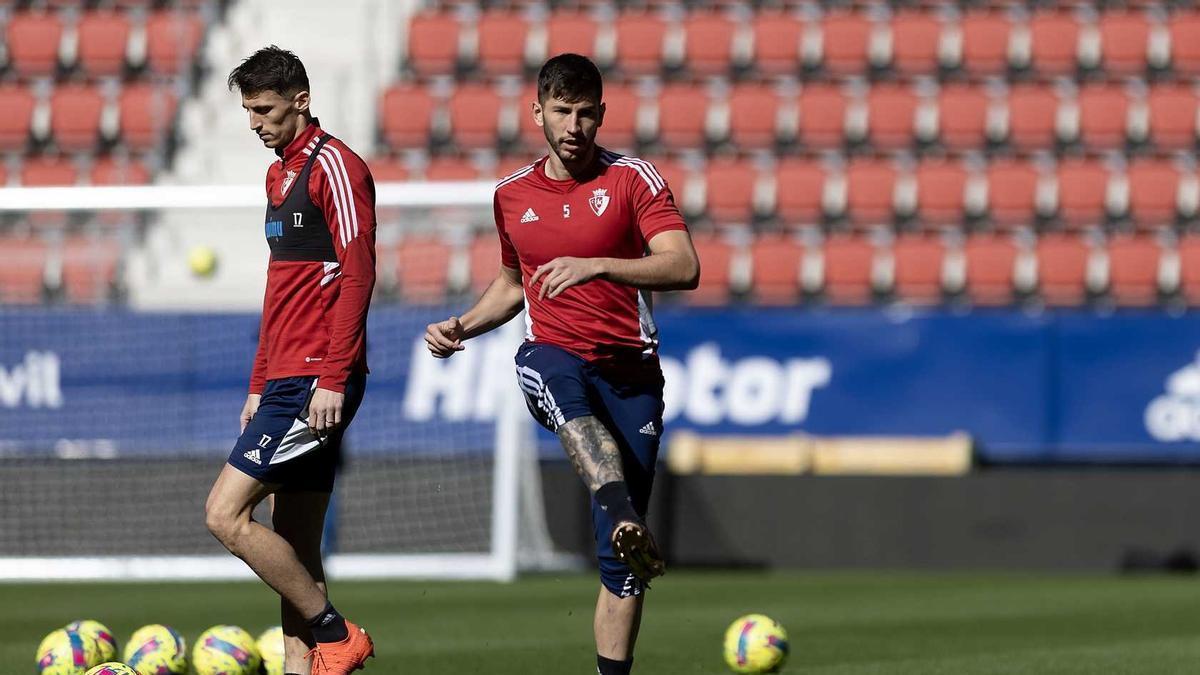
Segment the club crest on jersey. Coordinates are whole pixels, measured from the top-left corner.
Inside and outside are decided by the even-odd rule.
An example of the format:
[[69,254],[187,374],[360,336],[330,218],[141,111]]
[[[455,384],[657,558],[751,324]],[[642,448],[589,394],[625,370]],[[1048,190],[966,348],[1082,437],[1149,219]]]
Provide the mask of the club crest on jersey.
[[281,186],[281,196],[286,196],[288,189],[294,180],[297,174],[294,170],[288,170],[284,180]]
[[601,216],[607,208],[610,202],[610,197],[606,194],[607,190],[603,188],[593,190],[593,195],[589,200],[589,204],[596,216]]

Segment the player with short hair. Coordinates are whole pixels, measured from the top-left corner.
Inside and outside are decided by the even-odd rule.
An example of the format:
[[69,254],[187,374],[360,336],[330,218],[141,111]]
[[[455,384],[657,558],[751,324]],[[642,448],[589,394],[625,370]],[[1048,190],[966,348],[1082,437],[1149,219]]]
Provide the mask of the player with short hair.
[[665,567],[645,520],[663,425],[663,378],[657,355],[657,329],[651,314],[651,291],[694,289],[699,280],[699,263],[687,229],[665,181],[650,162],[605,150],[594,142],[605,113],[600,72],[589,59],[572,53],[547,60],[538,76],[538,98],[530,107],[536,123],[543,128],[550,153],[498,182],[494,196],[494,215],[502,250],[500,273],[468,312],[428,326],[425,338],[433,355],[444,359],[463,349],[463,341],[497,328],[527,308],[527,335],[515,358],[518,380],[532,415],[555,434],[592,495],[592,511],[602,583],[594,617],[598,672],[602,675],[629,674],[643,606],[645,582],[663,573]]
[[[343,435],[362,401],[366,376],[366,320],[375,278],[375,197],[373,180],[364,161],[342,142],[321,129],[310,109],[309,83],[304,66],[294,53],[272,46],[257,51],[230,72],[227,86],[238,89],[253,132],[279,157],[267,171],[265,234],[271,251],[257,353],[241,418],[241,433],[205,504],[207,527],[228,550],[245,561],[281,598],[282,625],[285,636],[285,673],[344,674],[360,668],[374,650],[366,632],[340,615],[328,601],[320,550],[325,515],[333,485]],[[271,530],[252,519],[253,508],[269,495],[274,495]]]

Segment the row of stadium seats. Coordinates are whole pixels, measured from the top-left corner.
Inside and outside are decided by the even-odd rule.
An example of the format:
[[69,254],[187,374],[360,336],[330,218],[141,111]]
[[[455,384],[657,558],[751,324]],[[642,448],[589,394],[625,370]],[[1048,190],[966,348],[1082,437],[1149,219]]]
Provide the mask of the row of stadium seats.
[[87,156],[74,158],[58,155],[40,155],[6,163],[0,162],[0,188],[10,184],[31,187],[86,185],[144,185],[150,182],[151,170],[144,162],[127,156],[107,155],[99,157]]
[[[884,150],[909,148],[980,149],[1001,147],[1026,151],[1080,146],[1091,150],[1148,147],[1162,150],[1193,149],[1197,142],[1200,91],[1192,84],[1163,83],[1152,86],[1095,83],[1082,86],[1028,83],[1015,85],[957,83],[940,87],[930,82],[896,83],[805,84],[740,83],[734,86],[613,82],[605,87],[606,114],[603,139],[616,147],[647,147],[658,143],[668,149],[694,149],[726,143],[743,150],[783,148],[826,149],[861,146]],[[520,144],[532,149],[545,144],[528,108],[536,92],[510,84],[463,83],[455,87],[434,83],[397,83],[383,93],[379,115],[382,140],[393,149],[420,147],[473,149]]]
[[0,304],[35,304],[55,299],[74,304],[93,304],[114,298],[122,247],[118,239],[83,236],[70,236],[57,241],[48,241],[39,237],[2,236],[0,240],[0,248],[6,255],[5,265],[0,266]]
[[[1143,306],[1165,301],[1200,305],[1200,236],[1192,235],[1167,243],[1148,236],[1115,236],[1104,242],[1066,232],[1038,236],[983,233],[964,238],[916,234],[842,233],[823,238],[769,232],[745,240],[700,232],[694,238],[703,268],[700,289],[683,295],[685,302],[720,305],[740,296],[764,304],[793,304],[815,299],[842,306],[892,300],[926,304],[958,299],[977,305],[1003,305],[1027,300],[1057,306],[1077,305],[1096,299],[1124,306]],[[384,288],[407,302],[436,303],[456,294],[481,292],[497,273],[498,245],[494,234],[486,233],[458,246],[434,235],[411,235],[393,244],[381,244],[379,256]]]
[[142,82],[119,85],[115,83],[95,84],[84,82],[71,82],[49,87],[0,84],[0,108],[4,113],[0,118],[0,151],[23,151],[31,144],[36,146],[51,145],[63,152],[83,152],[95,150],[98,145],[120,144],[133,151],[152,151],[160,148],[168,139],[174,125],[179,98],[173,86]]
[[92,76],[118,76],[143,67],[152,74],[172,76],[185,72],[194,62],[205,28],[204,21],[197,12],[165,9],[150,12],[115,9],[100,9],[79,12],[30,10],[11,13],[4,27],[6,67],[20,77],[49,76],[73,70]]
[[481,11],[426,11],[415,16],[410,23],[406,70],[420,76],[477,71],[486,75],[517,74],[537,67],[547,56],[570,51],[594,55],[599,65],[632,75],[684,72],[694,75],[779,74],[819,71],[834,75],[864,74],[885,69],[904,74],[935,74],[959,71],[976,76],[1026,71],[1042,75],[1073,75],[1095,69],[1124,76],[1165,71],[1190,75],[1200,74],[1200,13],[1185,11],[1169,13],[1160,5],[1154,11],[1111,9],[1106,11],[1045,9],[1029,13],[1004,9],[973,9],[961,14],[949,4],[932,8],[902,8],[890,13],[885,5],[873,3],[859,8],[837,8],[823,13],[810,5],[798,12],[765,9],[748,13],[745,6],[729,11],[694,10],[689,12],[626,10],[613,16],[607,10],[594,13],[560,9],[546,14],[537,5],[530,11],[495,9]]

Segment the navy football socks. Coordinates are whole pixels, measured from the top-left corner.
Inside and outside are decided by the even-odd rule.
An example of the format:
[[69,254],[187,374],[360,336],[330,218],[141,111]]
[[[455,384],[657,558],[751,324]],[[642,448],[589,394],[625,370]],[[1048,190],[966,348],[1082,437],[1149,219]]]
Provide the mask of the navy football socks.
[[598,675],[630,675],[633,661],[632,657],[623,661],[618,661],[610,659],[597,655],[597,669]]
[[613,520],[614,524],[626,521],[631,521],[637,523],[642,523],[642,519],[633,507],[628,487],[626,481],[614,481],[603,485],[595,492],[595,499],[600,506]]
[[316,642],[338,642],[345,639],[348,635],[345,620],[327,600],[325,608],[314,617],[307,621]]

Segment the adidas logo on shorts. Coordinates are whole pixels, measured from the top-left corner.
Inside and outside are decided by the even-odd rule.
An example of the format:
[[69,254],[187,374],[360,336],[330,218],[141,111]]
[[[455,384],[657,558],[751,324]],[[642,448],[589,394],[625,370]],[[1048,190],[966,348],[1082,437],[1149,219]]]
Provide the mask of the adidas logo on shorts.
[[244,457],[258,465],[261,465],[262,463],[260,452],[258,448],[255,448],[251,450],[244,453]]
[[646,435],[653,436],[657,436],[658,434],[653,422],[649,422],[639,429],[639,433]]
[[532,208],[527,208],[526,212],[523,215],[520,220],[521,223],[527,223],[537,221],[539,220],[539,216],[534,212]]

